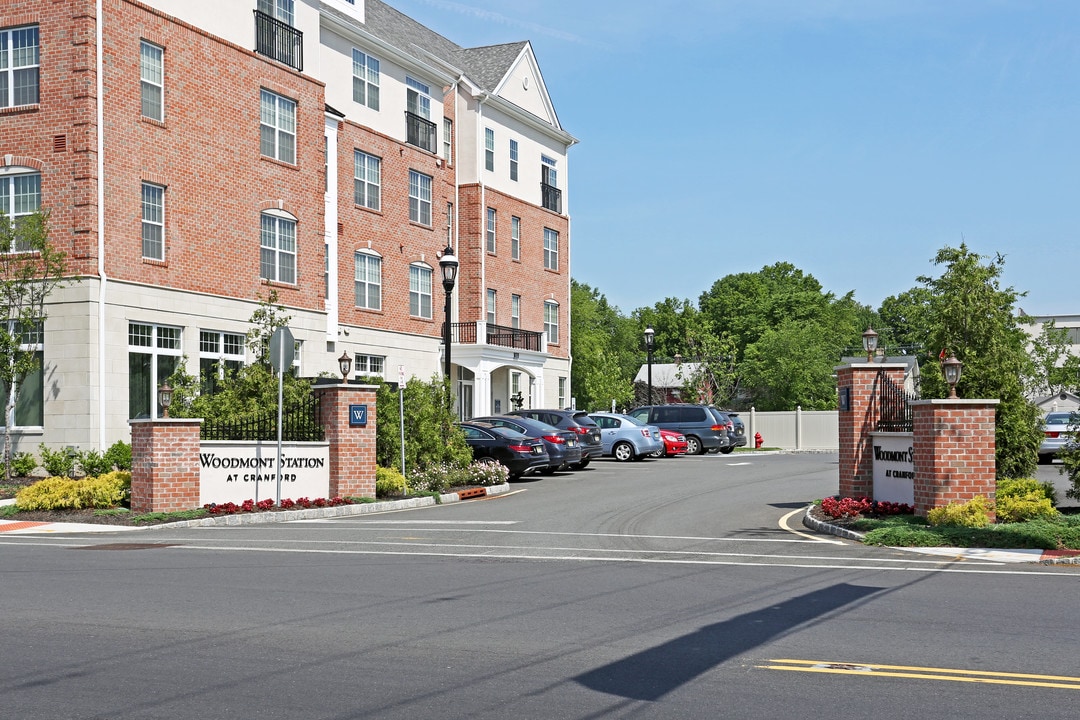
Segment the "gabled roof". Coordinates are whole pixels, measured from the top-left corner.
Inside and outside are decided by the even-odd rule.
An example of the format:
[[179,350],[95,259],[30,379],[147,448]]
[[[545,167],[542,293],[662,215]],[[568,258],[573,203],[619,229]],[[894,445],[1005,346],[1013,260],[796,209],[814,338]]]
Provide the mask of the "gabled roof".
[[[652,384],[654,388],[679,388],[683,386],[688,378],[696,372],[699,366],[697,363],[652,363]],[[634,382],[648,382],[648,365],[642,365],[635,376]]]

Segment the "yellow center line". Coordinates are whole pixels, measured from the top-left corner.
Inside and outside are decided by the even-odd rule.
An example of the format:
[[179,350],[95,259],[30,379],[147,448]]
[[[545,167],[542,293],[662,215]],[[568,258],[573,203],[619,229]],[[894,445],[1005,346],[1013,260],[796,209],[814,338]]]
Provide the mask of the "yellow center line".
[[851,663],[828,661],[785,659],[769,659],[767,663],[779,663],[783,664],[755,665],[761,669],[836,674],[855,674],[916,679],[944,680],[956,682],[995,684],[1080,690],[1080,677],[940,668],[894,665]]

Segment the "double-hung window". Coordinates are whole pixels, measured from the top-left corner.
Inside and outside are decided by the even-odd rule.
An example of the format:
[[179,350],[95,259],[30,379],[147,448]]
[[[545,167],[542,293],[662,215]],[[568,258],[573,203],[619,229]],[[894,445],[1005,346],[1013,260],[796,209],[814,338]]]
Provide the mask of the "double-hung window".
[[245,334],[201,330],[200,335],[200,370],[201,392],[205,394],[214,394],[218,389],[220,381],[226,378],[235,376],[244,365]]
[[264,212],[261,216],[260,249],[260,277],[267,280],[290,284],[296,284],[297,251],[296,230],[296,219],[282,214]]
[[164,234],[165,230],[164,205],[165,190],[164,186],[143,182],[141,196],[142,218],[142,257],[147,259],[161,261],[165,261],[165,253]]
[[495,139],[494,130],[489,128],[485,128],[485,169],[489,171],[493,171],[495,162],[494,160],[495,154]]
[[545,301],[544,306],[544,329],[547,336],[547,342],[551,344],[559,344],[559,306],[557,302],[551,301]]
[[33,105],[39,103],[40,58],[39,29],[37,25],[6,29],[0,29],[0,108]]
[[452,140],[453,136],[453,121],[449,118],[444,118],[443,123],[444,134],[443,137],[443,157],[447,164],[453,164]]
[[497,301],[497,294],[495,289],[487,289],[486,299],[487,309],[486,307],[487,321],[488,325],[495,325],[497,321],[496,313]]
[[294,19],[294,0],[258,0],[258,10],[270,16],[275,18],[288,25],[293,27]]
[[355,304],[358,308],[370,310],[381,310],[382,262],[381,256],[365,251],[357,251],[354,256],[355,268]]
[[[36,173],[20,173],[8,175],[0,175],[0,215],[6,216],[8,220],[17,226],[21,218],[28,216],[39,210],[41,205],[41,174]],[[30,243],[22,238],[17,232],[14,244],[13,252],[29,252],[32,248]]]
[[510,315],[512,328],[517,329],[521,326],[520,316],[521,304],[521,296],[516,294],[511,295],[511,306]]
[[182,355],[181,328],[131,322],[129,328],[129,418],[155,418],[163,415],[157,400],[157,388],[174,373],[180,363]]
[[141,40],[140,47],[141,112],[142,116],[157,121],[164,121],[163,84],[163,50],[160,46]]
[[[19,380],[16,389],[16,397],[14,427],[39,427],[44,425],[43,405],[44,401],[43,336],[43,326],[39,321],[27,332],[23,332],[19,342],[19,351],[33,354],[36,361],[33,369]],[[6,408],[8,399],[6,389],[0,385],[0,408]],[[14,321],[7,324],[7,332],[14,337],[19,331]],[[0,412],[0,426],[6,426],[7,416]]]
[[544,269],[557,271],[559,268],[559,235],[557,231],[545,227],[544,232]]
[[385,356],[356,353],[354,357],[354,372],[357,377],[373,376],[380,377],[384,377],[385,361]]
[[496,209],[488,207],[486,213],[486,251],[489,253],[496,253]]
[[516,216],[511,216],[511,235],[510,240],[511,260],[520,260],[521,219]]
[[354,154],[354,201],[356,205],[374,210],[380,210],[381,204],[381,158],[356,150]]
[[510,177],[511,181],[517,181],[519,172],[519,145],[517,140],[512,139],[509,141]]
[[432,268],[426,264],[417,263],[410,265],[409,282],[409,311],[411,316],[427,319],[432,319]]
[[260,149],[261,155],[295,165],[296,139],[296,102],[266,89],[261,89],[260,100]]
[[409,215],[410,221],[431,227],[432,221],[432,178],[416,171],[410,169],[409,176]]
[[353,61],[353,101],[377,111],[380,109],[380,65],[379,60],[357,49],[353,49],[352,53]]

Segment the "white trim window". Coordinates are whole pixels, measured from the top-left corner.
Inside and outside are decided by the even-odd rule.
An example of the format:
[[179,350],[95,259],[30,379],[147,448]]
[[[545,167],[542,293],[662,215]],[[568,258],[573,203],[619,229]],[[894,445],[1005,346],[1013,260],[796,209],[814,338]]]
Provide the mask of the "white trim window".
[[143,40],[140,44],[140,77],[141,111],[142,116],[156,121],[164,121],[163,84],[163,48]]
[[547,342],[550,344],[559,344],[559,304],[554,301],[545,301],[544,306],[544,330],[547,336]]
[[557,168],[557,164],[555,160],[546,156],[541,156],[542,164],[542,184],[556,188],[558,187]]
[[356,353],[354,357],[354,373],[357,378],[377,376],[385,379],[385,356]]
[[296,145],[296,102],[262,87],[260,91],[260,151],[261,155],[295,165]]
[[378,211],[381,207],[381,158],[363,152],[359,150],[354,150],[354,203],[359,206]]
[[159,325],[130,322],[128,331],[129,347],[129,418],[160,418],[163,412],[158,405],[157,390],[176,370],[182,360],[182,328]]
[[268,211],[261,213],[260,251],[260,278],[271,281],[292,284],[296,284],[297,251],[296,228],[296,219],[284,213]]
[[355,304],[358,308],[370,310],[381,310],[382,262],[382,257],[370,251],[357,250],[354,255],[355,273]]
[[444,136],[443,139],[443,158],[447,164],[453,164],[453,121],[449,118],[444,118],[443,123]]
[[544,228],[544,268],[550,270],[558,271],[559,267],[559,233],[549,228]]
[[359,50],[354,48],[352,52],[353,94],[353,101],[376,111],[380,110],[380,64],[379,60]]
[[220,382],[227,377],[233,377],[242,369],[245,359],[245,334],[200,330],[200,385],[202,393],[211,395],[217,392]]
[[432,177],[413,170],[409,170],[409,221],[431,227],[432,222]]
[[25,106],[38,104],[40,100],[40,52],[39,29],[37,25],[27,26],[0,30],[0,108]]
[[519,176],[519,146],[518,141],[514,139],[510,139],[509,144],[509,159],[510,163],[509,167],[510,177],[510,181],[517,181]]
[[564,376],[560,376],[558,379],[558,400],[557,398],[558,407],[563,408],[568,407],[567,392],[568,378]]
[[510,313],[511,323],[511,327],[518,330],[521,326],[520,314],[521,310],[521,296],[516,294],[511,294],[511,308]]
[[407,92],[407,110],[412,113],[427,120],[431,120],[431,95],[429,86],[411,77],[406,76]]
[[511,216],[511,235],[510,239],[511,259],[517,261],[521,260],[520,251],[521,225],[521,219],[516,216]]
[[165,261],[165,246],[164,239],[165,227],[164,208],[165,190],[163,186],[143,181],[141,188],[141,198],[142,218],[141,223],[142,245],[142,257],[150,260]]
[[488,207],[486,211],[486,251],[493,254],[496,253],[496,209]]
[[497,309],[497,293],[495,289],[488,288],[486,292],[486,320],[489,325],[493,325],[497,324],[496,307]]
[[294,0],[258,0],[258,10],[287,24],[293,27],[294,19]]
[[[44,403],[44,336],[42,323],[38,322],[32,330],[20,338],[19,351],[34,353],[36,360],[34,368],[19,380],[16,387],[17,395],[15,408],[14,427],[42,427],[44,423],[43,407]],[[5,388],[0,385],[0,409],[7,408],[8,397]],[[16,330],[15,322],[9,321],[7,327],[10,334],[14,335]],[[5,426],[7,421],[6,415],[0,410],[0,429]]]
[[426,264],[414,263],[409,267],[409,308],[410,316],[428,319],[432,319],[432,268]]
[[494,130],[490,128],[485,128],[484,132],[485,138],[485,169],[489,171],[494,171],[495,157],[495,139]]
[[[18,172],[7,175],[0,174],[0,216],[6,217],[11,223],[16,224],[24,217],[31,215],[39,210],[41,206],[41,174],[36,172]],[[29,244],[21,240],[21,236],[17,234],[15,241],[14,252],[28,252],[32,249]]]

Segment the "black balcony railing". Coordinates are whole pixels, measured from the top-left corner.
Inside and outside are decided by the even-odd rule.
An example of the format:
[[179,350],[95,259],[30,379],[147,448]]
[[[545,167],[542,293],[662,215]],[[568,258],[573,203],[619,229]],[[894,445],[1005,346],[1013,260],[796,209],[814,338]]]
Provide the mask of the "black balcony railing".
[[546,209],[561,214],[562,212],[562,194],[559,188],[543,183],[541,184],[542,196],[542,206]]
[[302,32],[262,12],[255,10],[256,32],[256,52],[269,57],[299,71],[303,71],[303,51]]
[[407,143],[432,153],[436,152],[437,142],[436,125],[422,117],[406,110],[407,134]]
[[[543,332],[530,331],[492,324],[486,324],[486,335],[485,342],[490,345],[540,352]],[[451,342],[462,344],[476,344],[478,341],[477,322],[460,322],[451,324]]]

